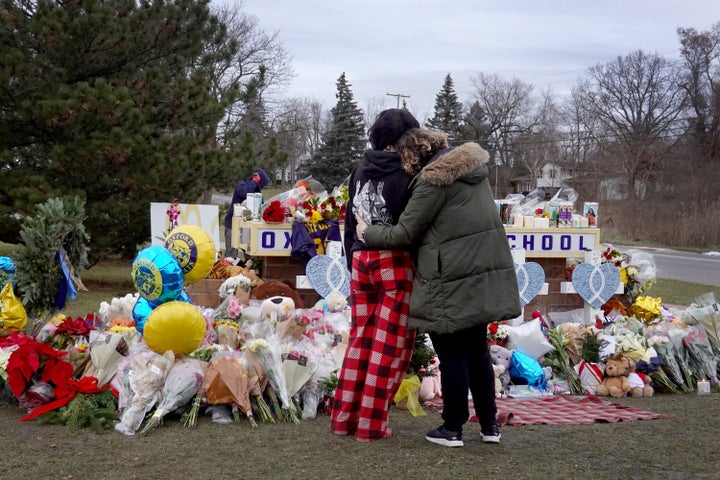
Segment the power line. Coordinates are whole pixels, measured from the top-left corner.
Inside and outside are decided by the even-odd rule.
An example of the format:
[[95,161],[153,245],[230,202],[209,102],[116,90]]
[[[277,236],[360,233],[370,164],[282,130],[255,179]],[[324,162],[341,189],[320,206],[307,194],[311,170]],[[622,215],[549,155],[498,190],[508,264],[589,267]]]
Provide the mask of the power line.
[[400,108],[400,100],[402,97],[403,101],[403,108],[406,108],[406,98],[410,98],[410,96],[411,95],[386,93],[387,96],[391,96],[396,97],[397,103],[397,108]]

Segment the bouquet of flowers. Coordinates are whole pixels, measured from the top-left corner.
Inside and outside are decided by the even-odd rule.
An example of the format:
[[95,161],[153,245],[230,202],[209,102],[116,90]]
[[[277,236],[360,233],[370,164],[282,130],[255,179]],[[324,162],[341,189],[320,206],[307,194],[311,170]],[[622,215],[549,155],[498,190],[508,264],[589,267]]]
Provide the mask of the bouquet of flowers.
[[662,358],[662,368],[675,385],[682,387],[684,385],[684,381],[681,369],[676,356],[673,345],[668,337],[664,335],[652,335],[648,340],[648,342]]
[[21,407],[31,411],[51,401],[54,397],[54,389],[61,385],[65,385],[73,373],[73,366],[63,359],[67,352],[54,349],[50,344],[39,342],[34,338],[23,333],[14,333],[9,336],[0,339],[0,348],[12,351],[4,368],[7,375],[7,382],[13,394],[18,400]]
[[571,394],[582,394],[584,390],[577,373],[571,364],[566,347],[571,342],[570,337],[563,333],[563,330],[558,326],[548,329],[548,341],[555,348],[545,354],[541,365],[544,367],[551,367],[553,372],[559,377],[567,381],[569,390]]
[[631,303],[650,288],[656,282],[656,268],[651,255],[645,252],[638,250],[629,250],[626,252],[621,252],[608,244],[602,252],[603,257],[602,261],[608,263],[612,263],[620,269],[621,281],[625,286],[626,291]]
[[720,356],[720,305],[715,298],[715,294],[711,292],[700,297],[696,298],[694,303],[687,309],[688,323],[691,322],[702,327],[707,335],[714,352],[718,356]]
[[247,349],[242,351],[244,363],[251,377],[255,377],[255,381],[251,383],[250,394],[253,411],[263,422],[275,423],[275,416],[265,400],[263,394],[268,390],[269,382],[268,375],[263,366],[258,356],[254,353]]
[[257,377],[250,375],[240,356],[233,352],[228,353],[211,360],[208,366],[203,387],[208,404],[216,405],[227,404],[232,406],[237,421],[239,418],[238,412],[242,412],[249,420],[254,429],[257,425],[253,417],[252,405],[250,399],[250,392],[252,388],[252,382],[257,383]]
[[276,335],[273,333],[264,338],[258,338],[246,344],[246,348],[257,356],[267,374],[270,385],[280,398],[280,410],[281,414],[278,417],[294,423],[300,423],[292,402],[290,393],[282,364],[282,357],[279,342]]
[[[317,365],[311,377],[301,391],[303,408],[301,418],[304,419],[312,419],[316,417],[318,409],[321,403],[326,396],[334,393],[337,380],[337,368],[331,356],[327,353],[316,352],[313,360]],[[332,385],[332,379],[335,372],[334,383]]]
[[503,321],[504,322],[493,322],[488,324],[487,335],[489,345],[496,344],[505,347],[508,341],[509,326],[507,322]]
[[713,386],[718,383],[717,370],[718,362],[713,353],[706,333],[699,328],[687,327],[688,333],[683,339],[683,343],[686,349],[691,364],[694,368],[695,373],[700,377],[711,380],[710,381]]
[[145,435],[151,430],[157,427],[161,424],[164,417],[169,413],[179,408],[184,406],[190,402],[203,384],[204,374],[204,365],[200,362],[191,358],[185,358],[175,362],[168,373],[162,391],[162,399],[153,414],[146,422],[144,427],[140,432],[141,437]]
[[288,393],[291,399],[295,397],[310,379],[317,368],[317,356],[315,352],[311,341],[306,336],[300,342],[287,342],[281,345],[281,353],[283,373],[286,379]]
[[161,400],[166,377],[175,360],[173,352],[169,351],[162,355],[157,354],[144,346],[141,351],[130,353],[130,370],[125,377],[132,392],[129,399],[129,407],[123,411],[120,422],[115,425],[115,430],[126,435],[134,435],[140,426],[147,412]]

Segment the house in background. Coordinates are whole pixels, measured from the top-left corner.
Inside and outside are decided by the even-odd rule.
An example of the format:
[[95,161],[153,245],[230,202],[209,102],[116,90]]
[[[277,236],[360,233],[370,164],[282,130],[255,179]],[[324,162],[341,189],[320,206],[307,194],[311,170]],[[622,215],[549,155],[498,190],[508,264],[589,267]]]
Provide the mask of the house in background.
[[572,179],[572,174],[555,163],[549,162],[543,165],[537,175],[538,176],[528,175],[514,178],[511,182],[514,193],[521,193],[526,194],[537,188],[542,188],[545,192],[548,199],[552,197],[560,188],[564,184]]

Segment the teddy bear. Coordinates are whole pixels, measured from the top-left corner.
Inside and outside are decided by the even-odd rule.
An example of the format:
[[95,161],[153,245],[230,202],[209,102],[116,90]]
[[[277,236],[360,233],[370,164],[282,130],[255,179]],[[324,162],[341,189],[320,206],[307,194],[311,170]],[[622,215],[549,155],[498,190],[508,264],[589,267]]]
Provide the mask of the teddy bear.
[[504,387],[501,378],[502,374],[505,373],[506,369],[503,365],[491,364],[494,372],[495,382],[495,394],[496,398],[502,398],[504,393]]
[[609,396],[619,398],[626,396],[631,389],[631,387],[628,375],[631,371],[632,366],[631,364],[632,360],[626,356],[621,354],[616,354],[606,359],[604,377],[597,387],[597,395],[602,396]]
[[[303,301],[297,292],[288,284],[282,281],[272,279],[274,280],[268,280],[259,285],[255,286],[249,293],[249,300],[257,300],[261,302],[274,297],[284,297],[292,300],[294,304],[294,308],[303,308]],[[277,303],[281,303],[282,298],[277,301]]]
[[499,374],[498,378],[499,378],[503,392],[506,389],[510,382],[510,368],[512,357],[512,351],[500,345],[492,345],[488,348],[490,349],[490,354],[494,364],[503,368],[503,372]]
[[630,371],[628,374],[628,378],[630,385],[630,390],[629,394],[633,397],[652,397],[654,394],[654,389],[651,385],[651,380],[648,375],[636,372],[636,365],[635,360],[629,359],[630,365]]
[[333,291],[324,298],[322,298],[315,304],[314,309],[325,313],[329,312],[336,313],[342,312],[347,309],[348,304],[347,299],[340,293],[336,291]]

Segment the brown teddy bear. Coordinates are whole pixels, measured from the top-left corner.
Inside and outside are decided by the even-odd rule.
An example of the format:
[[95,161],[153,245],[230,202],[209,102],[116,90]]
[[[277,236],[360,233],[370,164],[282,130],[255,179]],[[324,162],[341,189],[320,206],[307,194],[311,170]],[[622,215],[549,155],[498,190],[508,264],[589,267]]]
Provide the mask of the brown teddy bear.
[[274,280],[268,280],[252,289],[249,295],[249,300],[260,300],[261,302],[267,299],[275,298],[277,303],[282,303],[282,297],[287,297],[293,300],[294,304],[294,308],[303,308],[303,302],[300,296],[293,288],[283,281],[272,279]]
[[604,377],[602,381],[597,387],[597,395],[602,396],[609,396],[619,398],[626,396],[631,389],[630,382],[627,375],[631,372],[633,360],[621,354],[617,354],[610,357],[606,360],[605,367]]

